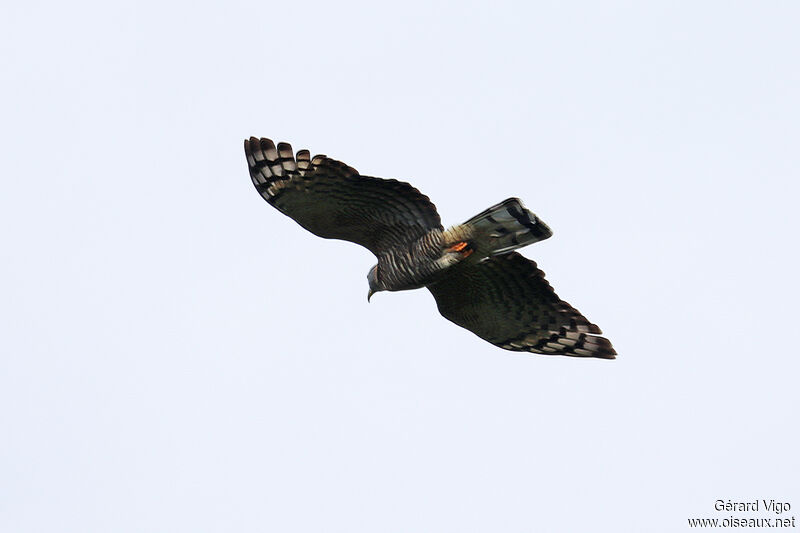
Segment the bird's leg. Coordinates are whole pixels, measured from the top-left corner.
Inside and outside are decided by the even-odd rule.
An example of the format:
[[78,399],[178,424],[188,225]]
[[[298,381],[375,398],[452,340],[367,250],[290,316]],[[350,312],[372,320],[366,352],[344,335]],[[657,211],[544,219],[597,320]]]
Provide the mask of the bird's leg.
[[460,253],[465,258],[472,254],[474,250],[469,247],[469,243],[465,241],[461,241],[450,247],[445,250],[448,252],[455,252]]

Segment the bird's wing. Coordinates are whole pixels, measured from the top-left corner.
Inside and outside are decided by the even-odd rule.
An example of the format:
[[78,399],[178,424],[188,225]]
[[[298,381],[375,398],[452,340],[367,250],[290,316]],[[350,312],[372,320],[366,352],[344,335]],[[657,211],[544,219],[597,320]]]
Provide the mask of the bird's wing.
[[251,137],[244,145],[251,178],[256,188],[265,200],[308,230],[320,237],[350,241],[362,245],[378,255],[389,249],[409,244],[434,229],[442,229],[439,213],[429,198],[407,183],[395,180],[362,176],[353,168],[322,155],[311,157],[308,150],[299,150],[295,156],[289,143],[280,143],[276,146],[270,139]]
[[471,331],[486,340],[505,349],[545,354],[611,358],[617,355],[607,338],[597,336],[602,332],[597,326],[589,322],[581,313],[558,297],[534,262],[513,251],[507,254],[491,257],[479,262],[466,261],[450,268],[440,280],[428,287],[435,299],[440,313],[449,320]]

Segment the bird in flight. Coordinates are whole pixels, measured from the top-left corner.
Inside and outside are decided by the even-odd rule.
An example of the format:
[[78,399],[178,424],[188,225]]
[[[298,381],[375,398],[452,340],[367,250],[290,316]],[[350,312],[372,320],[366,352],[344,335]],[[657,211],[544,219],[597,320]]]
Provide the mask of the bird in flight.
[[294,151],[289,143],[274,144],[271,139],[250,137],[244,144],[249,171],[255,188],[267,202],[317,236],[348,241],[364,246],[377,256],[378,262],[368,272],[369,298],[376,292],[427,288],[432,294],[442,316],[497,346],[509,350],[547,354],[614,359],[616,352],[597,326],[589,321],[576,309],[559,298],[535,263],[514,251],[524,246],[549,238],[552,234],[551,229],[516,198],[510,198],[485,210],[463,223],[445,230],[433,202],[407,182],[361,175],[350,166],[322,155],[311,156],[308,150]]

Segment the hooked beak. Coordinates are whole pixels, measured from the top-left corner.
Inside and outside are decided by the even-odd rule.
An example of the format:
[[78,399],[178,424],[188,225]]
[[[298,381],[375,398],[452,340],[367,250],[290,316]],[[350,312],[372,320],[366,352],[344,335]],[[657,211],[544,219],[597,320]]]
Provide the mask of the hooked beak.
[[371,297],[375,292],[374,290],[370,289],[367,296],[368,304],[370,301]]

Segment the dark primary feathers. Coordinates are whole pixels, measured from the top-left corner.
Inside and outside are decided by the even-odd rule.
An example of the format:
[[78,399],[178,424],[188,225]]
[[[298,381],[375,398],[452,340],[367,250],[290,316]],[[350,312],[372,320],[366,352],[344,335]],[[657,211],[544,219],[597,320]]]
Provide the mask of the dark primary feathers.
[[362,176],[353,168],[322,155],[311,157],[308,150],[299,150],[295,158],[289,143],[279,143],[276,148],[272,140],[251,138],[244,143],[252,181],[264,199],[305,228],[320,237],[350,241],[362,245],[377,255],[394,247],[405,245],[425,235],[432,229],[442,229],[440,218],[433,203],[410,184],[398,181]]
[[559,298],[535,263],[515,251],[476,262],[464,262],[451,268],[447,276],[428,286],[436,301],[440,312],[447,319],[473,332],[480,337],[505,349],[538,353],[613,358],[616,353],[607,339],[596,336],[601,330],[590,322],[573,307]]
[[362,176],[353,168],[322,155],[311,158],[308,150],[301,150],[294,154],[289,144],[251,137],[244,145],[252,181],[263,199],[319,237],[347,240],[365,246],[378,257],[378,263],[370,272],[370,292],[427,287],[435,297],[441,315],[503,349],[544,354],[612,358],[617,354],[608,340],[598,335],[602,332],[574,308],[558,297],[534,262],[513,251],[521,247],[551,237],[550,229],[514,197],[497,204],[461,224],[444,231],[435,207],[426,196],[406,182]]

